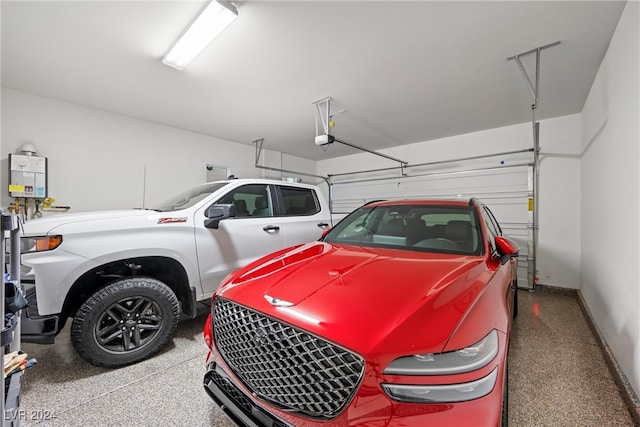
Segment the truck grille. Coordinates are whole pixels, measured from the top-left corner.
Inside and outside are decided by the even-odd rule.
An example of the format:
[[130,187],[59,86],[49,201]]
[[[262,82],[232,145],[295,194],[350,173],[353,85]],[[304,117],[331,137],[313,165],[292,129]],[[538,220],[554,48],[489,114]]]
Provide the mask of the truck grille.
[[330,419],[336,417],[346,406],[355,393],[364,373],[364,361],[360,356],[297,328],[222,298],[215,298],[213,310],[215,344],[227,364],[249,389],[259,397],[283,409],[316,419]]

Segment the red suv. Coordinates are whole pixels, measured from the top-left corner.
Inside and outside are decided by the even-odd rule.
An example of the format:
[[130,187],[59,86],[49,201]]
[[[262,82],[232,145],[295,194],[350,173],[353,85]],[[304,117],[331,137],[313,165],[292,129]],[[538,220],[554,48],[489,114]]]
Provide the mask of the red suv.
[[204,381],[205,388],[214,401],[240,426],[392,426],[415,427],[453,425],[497,426],[506,424],[507,390],[507,357],[512,320],[517,311],[516,277],[518,246],[504,235],[490,210],[476,199],[466,200],[410,200],[375,202],[359,207],[316,242],[295,246],[261,258],[227,277],[214,295],[204,334],[210,349]]

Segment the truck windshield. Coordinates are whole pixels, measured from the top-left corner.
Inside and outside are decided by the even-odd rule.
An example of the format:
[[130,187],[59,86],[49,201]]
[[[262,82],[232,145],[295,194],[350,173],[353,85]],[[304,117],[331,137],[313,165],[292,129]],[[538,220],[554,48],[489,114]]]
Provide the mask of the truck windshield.
[[211,182],[194,187],[183,192],[150,209],[161,212],[165,212],[186,209],[191,207],[211,194],[229,184],[229,182]]

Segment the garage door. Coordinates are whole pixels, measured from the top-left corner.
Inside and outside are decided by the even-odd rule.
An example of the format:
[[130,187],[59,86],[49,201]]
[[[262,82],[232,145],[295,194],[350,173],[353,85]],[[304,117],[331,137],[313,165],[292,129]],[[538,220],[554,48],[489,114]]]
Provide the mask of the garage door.
[[502,227],[504,234],[518,243],[520,248],[518,279],[519,287],[532,289],[535,265],[533,255],[533,167],[529,162],[508,166],[475,168],[465,163],[465,169],[450,167],[433,172],[422,172],[408,168],[403,176],[354,179],[342,178],[331,178],[330,192],[332,211],[337,218],[343,216],[370,200],[392,200],[414,198],[466,198],[475,197],[483,201],[492,211]]

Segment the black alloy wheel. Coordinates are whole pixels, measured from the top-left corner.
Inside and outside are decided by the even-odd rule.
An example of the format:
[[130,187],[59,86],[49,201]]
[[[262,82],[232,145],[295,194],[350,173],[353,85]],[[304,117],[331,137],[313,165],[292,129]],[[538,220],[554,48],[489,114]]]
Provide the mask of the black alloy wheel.
[[118,367],[139,361],[159,351],[172,336],[179,319],[179,303],[173,291],[165,284],[155,279],[143,277],[131,277],[116,281],[97,291],[82,304],[73,321],[71,329],[71,340],[77,352],[87,361],[97,366]]

